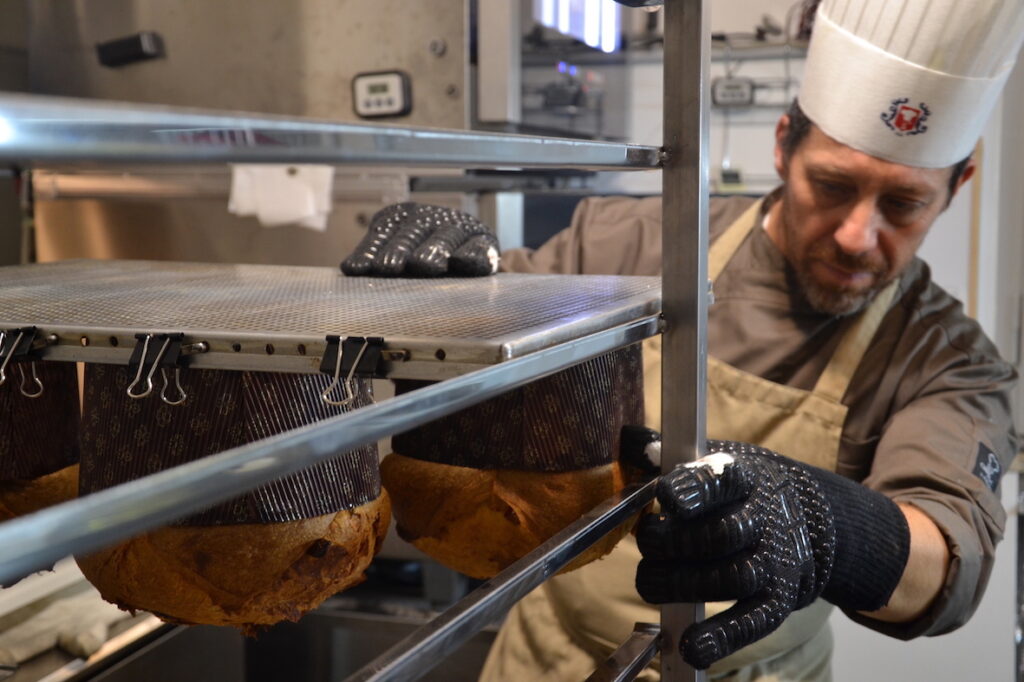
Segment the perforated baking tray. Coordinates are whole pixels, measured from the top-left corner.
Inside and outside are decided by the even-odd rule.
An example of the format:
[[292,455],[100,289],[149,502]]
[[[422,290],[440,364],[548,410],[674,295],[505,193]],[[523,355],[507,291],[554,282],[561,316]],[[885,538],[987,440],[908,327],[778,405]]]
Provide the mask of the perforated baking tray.
[[660,278],[644,277],[501,274],[490,278],[420,280],[406,279],[346,278],[335,268],[138,261],[81,261],[0,268],[0,330],[37,327],[39,353],[48,359],[127,364],[139,334],[182,333],[190,367],[299,372],[318,372],[329,335],[384,338],[383,371],[387,376],[403,378],[446,378],[660,313]]

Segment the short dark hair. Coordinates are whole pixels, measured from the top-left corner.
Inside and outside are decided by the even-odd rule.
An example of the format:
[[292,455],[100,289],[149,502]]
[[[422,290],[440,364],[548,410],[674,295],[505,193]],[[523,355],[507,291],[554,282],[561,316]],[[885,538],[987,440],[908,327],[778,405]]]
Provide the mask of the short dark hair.
[[[786,135],[781,142],[781,148],[784,157],[787,161],[807,136],[813,124],[801,108],[797,99],[794,99],[787,111],[789,119],[789,124]],[[949,193],[948,203],[952,198],[958,183],[971,159],[970,155],[953,165],[948,185]]]

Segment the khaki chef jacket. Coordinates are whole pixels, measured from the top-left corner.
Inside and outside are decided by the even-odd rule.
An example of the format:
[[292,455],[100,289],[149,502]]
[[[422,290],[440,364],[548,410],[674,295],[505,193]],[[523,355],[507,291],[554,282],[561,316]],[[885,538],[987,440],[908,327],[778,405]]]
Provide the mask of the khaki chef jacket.
[[[1017,450],[1008,397],[1017,375],[958,302],[931,281],[928,265],[916,258],[901,278],[894,303],[858,367],[842,403],[850,407],[841,442],[837,471],[900,502],[911,503],[928,513],[948,540],[952,561],[943,590],[931,608],[916,621],[902,624],[881,623],[857,614],[848,615],[871,628],[901,638],[944,633],[964,623],[977,607],[992,568],[995,544],[1001,539],[1006,517],[995,487]],[[774,382],[810,390],[854,316],[836,317],[815,312],[801,295],[785,258],[763,230],[758,229],[746,240],[716,282],[708,317],[708,351],[725,363]],[[503,254],[502,270],[515,272],[656,275],[661,271],[661,199],[586,198],[576,210],[571,225],[536,251],[511,251]],[[712,241],[755,200],[746,198],[713,199],[709,208]]]

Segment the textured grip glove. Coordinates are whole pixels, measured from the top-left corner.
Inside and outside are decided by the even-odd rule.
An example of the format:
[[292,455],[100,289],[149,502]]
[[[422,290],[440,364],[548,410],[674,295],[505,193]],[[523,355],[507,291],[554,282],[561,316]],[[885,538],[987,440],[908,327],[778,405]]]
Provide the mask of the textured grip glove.
[[414,277],[461,276],[483,276],[493,274],[497,271],[499,260],[497,239],[482,222],[466,213],[449,208],[406,202],[385,207],[376,213],[371,220],[367,233],[353,253],[341,263],[341,271],[348,276]]
[[909,531],[904,515],[891,500],[852,481],[754,446],[722,441],[708,441],[708,456],[696,463],[678,467],[658,481],[657,495],[664,513],[643,518],[636,534],[643,559],[638,568],[636,587],[644,600],[654,603],[738,600],[731,608],[685,630],[680,646],[684,660],[701,669],[774,631],[795,610],[806,606],[820,596],[843,608],[862,612],[884,607],[901,577],[909,554]]

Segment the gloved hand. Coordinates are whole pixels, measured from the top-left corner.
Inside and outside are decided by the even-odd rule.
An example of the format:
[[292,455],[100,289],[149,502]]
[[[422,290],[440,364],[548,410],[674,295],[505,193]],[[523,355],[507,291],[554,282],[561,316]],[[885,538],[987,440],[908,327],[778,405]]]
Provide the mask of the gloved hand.
[[885,606],[902,575],[909,553],[909,529],[901,509],[888,498],[840,476],[751,445],[722,441],[708,441],[706,458],[680,467],[660,478],[656,492],[663,513],[642,518],[636,537],[642,556],[635,583],[642,598],[651,603],[739,600],[730,609],[687,628],[679,645],[684,659],[699,670],[774,631],[791,612],[806,606],[820,596],[842,608],[854,611],[871,611]]
[[493,274],[497,271],[500,258],[497,238],[480,221],[466,213],[448,208],[407,202],[387,206],[376,213],[371,220],[367,233],[353,253],[341,263],[341,271],[348,276],[414,277],[461,276],[484,276]]

